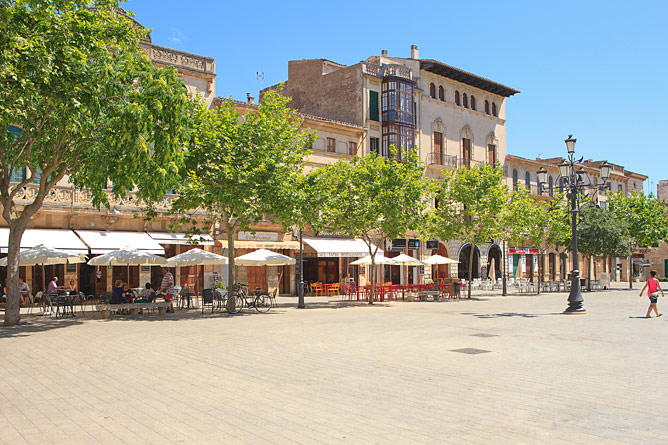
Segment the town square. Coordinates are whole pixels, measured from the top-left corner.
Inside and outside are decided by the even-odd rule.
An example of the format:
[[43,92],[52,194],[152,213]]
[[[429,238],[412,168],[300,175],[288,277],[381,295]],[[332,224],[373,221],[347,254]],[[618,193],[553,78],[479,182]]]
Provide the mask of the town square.
[[637,9],[621,1],[530,5],[517,1],[415,5],[412,14],[401,2],[300,5],[295,4],[118,0],[0,0],[0,443],[666,443],[668,426],[662,415],[668,361],[664,291],[668,288],[668,179],[661,121],[667,99],[659,74],[665,71],[660,19],[668,10],[661,1],[643,0]]

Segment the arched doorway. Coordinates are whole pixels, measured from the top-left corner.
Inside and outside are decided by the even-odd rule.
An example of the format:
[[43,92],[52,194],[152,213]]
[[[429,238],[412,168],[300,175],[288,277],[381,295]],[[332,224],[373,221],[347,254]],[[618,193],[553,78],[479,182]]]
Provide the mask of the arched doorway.
[[[460,249],[458,257],[459,262],[458,277],[461,279],[468,279],[468,274],[471,244],[466,242]],[[480,253],[479,249],[476,245],[473,257],[472,278],[479,278]]]
[[[441,264],[437,265],[432,265],[432,279],[438,278],[439,279],[449,278],[449,265],[445,264]],[[446,246],[442,243],[439,242],[438,249],[434,249],[431,254],[437,254],[444,257],[448,258],[448,254]]]
[[[485,278],[492,278],[497,279],[502,277],[501,273],[502,261],[501,247],[495,243],[490,245],[487,256],[488,257],[487,264],[488,277],[482,277]],[[494,271],[492,271],[492,261],[493,263]]]

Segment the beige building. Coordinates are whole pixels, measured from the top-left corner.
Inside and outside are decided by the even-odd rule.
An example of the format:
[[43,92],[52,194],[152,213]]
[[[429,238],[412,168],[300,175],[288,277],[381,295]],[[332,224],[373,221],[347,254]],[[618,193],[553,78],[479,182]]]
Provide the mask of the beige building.
[[[510,190],[524,188],[539,199],[553,199],[560,191],[559,165],[565,158],[559,157],[544,159],[530,159],[512,155],[506,155],[504,167],[504,177]],[[534,281],[538,279],[538,270],[543,270],[542,281],[566,280],[572,267],[571,255],[563,248],[556,249],[552,247],[547,249],[543,258],[543,267],[539,269],[539,246],[520,246],[508,245],[508,267],[509,277],[524,278]],[[590,190],[592,201],[606,209],[609,191],[628,193],[633,190],[641,192],[647,176],[627,170],[622,165],[612,164],[612,168],[610,173],[608,190]],[[593,258],[589,259],[579,256],[581,277],[587,277],[590,269],[592,278],[600,277],[602,273],[610,277],[612,281],[628,281],[628,258]],[[604,161],[586,160],[579,164],[586,173],[585,184],[601,183],[600,168]],[[538,184],[537,172],[541,167],[547,169],[547,184]],[[633,269],[635,277],[640,275],[641,269],[639,264],[643,262],[636,259]]]
[[[64,178],[45,199],[42,209],[32,218],[22,241],[22,248],[29,248],[39,244],[44,244],[58,248],[76,250],[92,256],[127,246],[134,247],[170,257],[192,248],[182,234],[168,233],[172,218],[166,215],[175,196],[168,193],[157,207],[158,217],[148,223],[143,220],[143,208],[137,205],[134,194],[130,192],[124,199],[116,199],[110,196],[110,208],[95,209],[91,204],[91,197],[84,191],[78,191]],[[159,267],[116,267],[110,268],[94,267],[83,264],[66,266],[46,266],[43,276],[41,268],[21,267],[21,274],[34,292],[42,289],[43,277],[48,284],[52,276],[58,276],[61,284],[75,283],[78,289],[88,294],[97,294],[110,289],[116,279],[128,281],[131,287],[139,287],[150,281],[155,286],[160,284],[162,274]],[[173,66],[181,75],[190,94],[202,97],[208,105],[212,106],[215,95],[215,61],[211,58],[154,45],[149,34],[140,44],[156,66]],[[177,285],[193,287],[197,284],[200,289],[206,284],[210,285],[216,271],[211,267],[194,266],[172,269]],[[39,185],[37,178],[37,183],[26,185],[17,196],[18,206],[29,204],[36,196]],[[0,226],[0,254],[6,253],[8,242],[8,228]],[[200,247],[213,250],[214,241],[208,236],[204,236]],[[24,169],[15,172],[14,182],[24,181],[26,173]],[[0,283],[5,283],[7,268],[0,268]],[[137,21],[134,26],[141,27]]]
[[[506,154],[505,99],[519,92],[511,88],[434,60],[420,58],[417,45],[411,45],[410,58],[392,57],[384,50],[377,56],[372,56],[355,65],[347,66],[325,59],[296,60],[288,62],[288,76],[283,92],[292,98],[291,106],[303,112],[351,123],[366,128],[367,134],[359,151],[360,155],[376,152],[384,156],[391,156],[389,150],[390,144],[401,148],[396,157],[401,158],[403,151],[418,146],[420,159],[428,165],[425,174],[433,178],[441,178],[442,170],[485,163],[503,163]],[[470,246],[456,241],[432,240],[428,248],[412,236],[384,247],[396,254],[402,251],[420,259],[434,253],[460,260],[460,266],[441,266],[437,276],[462,277],[466,275]],[[493,257],[500,264],[500,246],[495,242],[477,247],[479,254],[475,256],[474,279],[482,275]],[[424,274],[416,274],[396,267],[385,267],[385,278],[399,283],[418,283],[432,275],[430,267],[425,267]]]

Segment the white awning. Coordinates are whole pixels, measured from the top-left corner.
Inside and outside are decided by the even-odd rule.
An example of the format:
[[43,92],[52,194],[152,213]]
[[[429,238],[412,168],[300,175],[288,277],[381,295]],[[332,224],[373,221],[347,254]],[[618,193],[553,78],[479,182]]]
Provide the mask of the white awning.
[[[363,257],[369,255],[369,248],[363,240],[359,239],[316,238],[309,237],[303,237],[303,241],[314,249],[319,257]],[[379,249],[377,254],[383,255],[383,251]],[[375,249],[374,245],[371,249]]]
[[[191,239],[184,233],[155,232],[154,232],[148,232],[149,236],[160,244],[168,244],[185,245],[192,244]],[[192,236],[192,239],[196,241],[198,245],[214,245],[214,241],[212,237],[206,234]]]
[[90,249],[90,254],[104,254],[116,250],[127,248],[132,248],[145,251],[158,255],[165,255],[164,249],[159,243],[144,232],[106,231],[82,230],[76,230],[77,234]]
[[[73,253],[88,253],[88,248],[76,235],[72,230],[64,229],[26,229],[21,240],[21,250],[25,250],[40,245],[66,251]],[[0,252],[7,253],[9,234],[9,228],[0,228]]]

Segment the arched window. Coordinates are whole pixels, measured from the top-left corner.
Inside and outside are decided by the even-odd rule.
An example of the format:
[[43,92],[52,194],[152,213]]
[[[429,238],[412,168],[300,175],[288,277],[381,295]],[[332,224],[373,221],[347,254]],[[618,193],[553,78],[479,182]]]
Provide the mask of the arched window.
[[492,114],[493,116],[497,116],[497,108],[496,103],[492,102]]
[[439,86],[438,91],[438,97],[441,101],[445,101],[444,90],[442,86]]
[[430,83],[429,90],[429,94],[431,98],[436,98],[436,91],[434,83]]
[[459,91],[455,91],[455,104],[457,105],[461,105],[460,100],[460,95]]
[[527,171],[525,175],[525,188],[529,191],[531,191],[531,176],[529,171]]
[[490,114],[489,100],[485,100],[484,105],[484,110],[486,114]]
[[554,188],[553,177],[551,176],[549,176],[548,181],[548,188],[549,194],[550,196],[554,196]]
[[513,169],[512,176],[513,186],[513,190],[517,191],[518,189],[518,173],[517,169]]
[[467,108],[468,108],[468,98],[466,93],[463,93],[462,100],[463,106]]
[[471,110],[476,110],[476,103],[475,98],[472,94],[470,97]]

